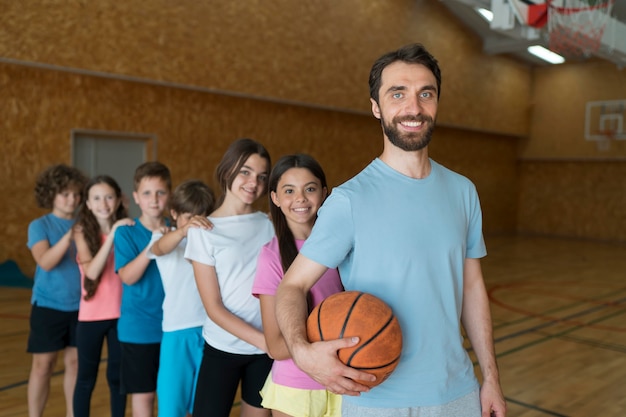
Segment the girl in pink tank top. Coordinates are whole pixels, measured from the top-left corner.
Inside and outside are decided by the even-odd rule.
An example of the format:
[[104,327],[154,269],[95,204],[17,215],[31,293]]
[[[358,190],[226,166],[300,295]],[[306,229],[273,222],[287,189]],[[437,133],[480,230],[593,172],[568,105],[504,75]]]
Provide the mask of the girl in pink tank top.
[[77,250],[77,260],[81,274],[82,290],[79,312],[79,321],[77,327],[78,375],[73,399],[74,413],[76,417],[89,417],[91,396],[96,382],[103,344],[106,338],[108,355],[107,364],[107,379],[110,391],[111,417],[124,417],[127,397],[120,394],[120,347],[117,335],[117,321],[120,315],[122,284],[114,269],[114,257],[113,245],[115,230],[122,225],[129,225],[134,222],[127,217],[126,209],[122,203],[122,195],[120,187],[114,179],[105,175],[93,177],[85,187],[85,201],[80,207],[74,234]]

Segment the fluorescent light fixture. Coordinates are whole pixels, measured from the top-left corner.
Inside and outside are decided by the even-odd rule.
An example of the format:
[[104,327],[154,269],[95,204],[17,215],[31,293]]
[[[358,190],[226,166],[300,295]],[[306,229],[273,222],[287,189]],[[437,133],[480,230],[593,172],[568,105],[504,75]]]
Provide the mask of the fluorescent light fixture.
[[528,52],[552,64],[562,64],[566,60],[561,56],[543,47],[538,45],[534,45],[527,48]]
[[484,8],[476,8],[475,10],[486,20],[489,22],[492,22],[494,17],[494,16],[493,12]]

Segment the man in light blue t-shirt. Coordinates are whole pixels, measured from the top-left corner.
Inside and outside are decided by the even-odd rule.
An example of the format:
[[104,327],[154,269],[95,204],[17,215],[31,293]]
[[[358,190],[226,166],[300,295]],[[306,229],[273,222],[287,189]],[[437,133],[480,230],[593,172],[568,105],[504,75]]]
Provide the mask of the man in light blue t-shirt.
[[[370,92],[373,115],[381,121],[384,137],[383,153],[357,175],[334,190],[321,208],[315,227],[278,289],[276,300],[277,319],[296,364],[331,391],[343,395],[342,417],[384,417],[412,415],[470,417],[490,416],[504,417],[506,412],[494,351],[490,312],[480,262],[486,253],[482,232],[482,214],[476,189],[468,179],[429,159],[428,149],[435,123],[440,93],[441,75],[437,62],[420,44],[413,44],[384,55],[375,62],[370,75]],[[345,289],[363,291],[376,295],[392,307],[401,324],[404,344],[400,364],[387,380],[371,390],[353,380],[373,380],[373,376],[340,364],[335,351],[358,342],[349,338],[311,344],[306,339],[306,294],[327,268],[339,268]],[[465,329],[481,367],[483,385],[479,388],[471,360],[463,346],[461,323]]]

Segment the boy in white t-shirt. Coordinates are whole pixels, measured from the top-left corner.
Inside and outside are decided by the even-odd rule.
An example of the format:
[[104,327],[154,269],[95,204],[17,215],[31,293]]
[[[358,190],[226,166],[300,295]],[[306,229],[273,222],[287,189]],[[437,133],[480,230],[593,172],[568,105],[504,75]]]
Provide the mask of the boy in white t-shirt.
[[171,199],[171,216],[176,225],[172,230],[154,232],[147,253],[149,258],[155,259],[162,279],[165,295],[163,303],[163,338],[161,343],[160,360],[157,382],[157,393],[160,417],[183,417],[190,414],[193,408],[195,389],[198,372],[202,359],[204,342],[202,334],[202,326],[207,316],[197,289],[191,264],[184,257],[187,240],[187,232],[191,227],[210,228],[211,224],[206,217],[213,210],[215,202],[213,191],[204,183],[198,180],[190,180],[182,183],[175,189]]

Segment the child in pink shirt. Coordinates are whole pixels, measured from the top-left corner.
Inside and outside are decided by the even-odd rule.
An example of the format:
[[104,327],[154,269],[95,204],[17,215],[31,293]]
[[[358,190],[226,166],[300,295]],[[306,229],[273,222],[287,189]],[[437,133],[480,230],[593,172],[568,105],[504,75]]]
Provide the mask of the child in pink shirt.
[[79,310],[77,330],[78,365],[78,375],[73,399],[74,415],[78,417],[89,417],[91,396],[96,382],[103,344],[106,337],[108,355],[107,376],[110,392],[111,417],[121,417],[125,416],[126,396],[120,393],[120,346],[117,334],[117,322],[120,315],[122,284],[114,269],[114,259],[113,242],[116,229],[121,225],[128,225],[134,222],[127,217],[126,210],[122,204],[122,195],[120,187],[113,178],[104,175],[95,177],[87,184],[85,191],[86,201],[81,205],[74,236],[77,249],[77,260],[81,274],[82,294]]
[[[291,264],[310,233],[317,217],[317,212],[327,194],[326,176],[317,161],[306,154],[287,155],[280,159],[272,171],[269,178],[270,210],[277,236],[263,247],[258,258],[255,280],[252,293],[260,298],[262,319],[265,338],[271,356],[275,359],[269,376],[261,392],[263,398],[262,406],[272,410],[272,416],[305,416],[317,417],[328,416],[341,416],[341,397],[329,392],[297,367],[291,358],[275,317],[275,294],[285,272]],[[343,290],[337,269],[329,269],[311,289],[309,295],[309,310],[328,296]]]

